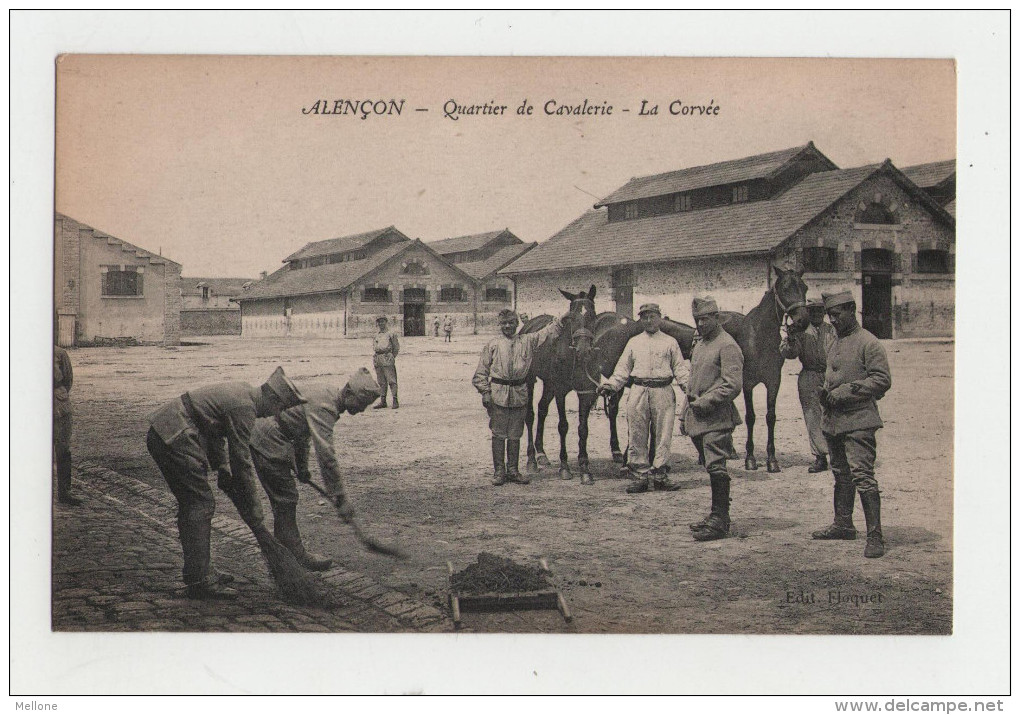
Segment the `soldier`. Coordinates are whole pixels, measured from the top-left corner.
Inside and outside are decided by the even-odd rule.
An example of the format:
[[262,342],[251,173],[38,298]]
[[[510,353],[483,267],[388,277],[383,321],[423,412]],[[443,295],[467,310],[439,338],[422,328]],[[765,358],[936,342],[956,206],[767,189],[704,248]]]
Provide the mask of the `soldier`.
[[374,355],[373,360],[379,386],[381,390],[379,403],[375,405],[374,409],[381,409],[386,408],[387,385],[392,393],[392,409],[399,408],[397,384],[397,373],[395,361],[400,349],[399,339],[395,333],[387,331],[387,317],[379,316],[376,321],[379,332],[373,338]]
[[530,479],[518,472],[520,441],[523,434],[528,395],[527,378],[536,350],[547,341],[556,339],[563,330],[562,318],[555,320],[537,332],[522,335],[517,333],[518,317],[512,309],[504,309],[497,315],[501,334],[491,340],[483,347],[472,383],[482,396],[482,403],[488,412],[494,470],[491,484],[499,486],[509,482],[528,484]]
[[877,447],[875,432],[883,426],[876,403],[891,387],[891,376],[886,353],[876,337],[857,323],[856,305],[850,290],[834,294],[823,294],[824,306],[838,338],[828,352],[824,384],[820,392],[820,401],[823,409],[822,428],[828,447],[834,479],[834,523],[825,529],[813,532],[812,538],[826,540],[854,540],[858,534],[852,522],[855,490],[859,494],[866,521],[867,541],[864,556],[868,558],[882,557],[885,551],[880,518],[880,496],[874,469]]
[[329,498],[346,522],[353,516],[353,508],[346,499],[333,444],[334,427],[344,411],[353,415],[364,411],[380,395],[380,387],[365,367],[352,374],[343,388],[332,385],[301,385],[301,392],[306,402],[281,412],[278,416],[258,420],[252,435],[251,450],[256,472],[269,498],[274,517],[274,534],[294,555],[304,567],[314,571],[324,571],[332,565],[333,560],[305,551],[296,519],[298,495],[293,472],[302,483],[312,479],[308,467],[309,437],[314,446],[319,466]]
[[453,322],[452,318],[448,315],[446,315],[443,322],[444,342],[452,342],[452,338]]
[[215,500],[207,479],[207,472],[216,472],[218,487],[227,494],[249,526],[263,522],[262,508],[255,490],[255,477],[249,443],[257,418],[273,415],[304,401],[298,391],[279,366],[260,389],[243,382],[230,382],[202,387],[186,392],[149,416],[151,426],[147,435],[147,447],[178,501],[178,525],[184,560],[183,576],[188,597],[194,599],[235,598],[237,592],[223,585],[215,571],[210,569],[210,539]]
[[439,337],[440,325],[440,319],[438,314],[434,316],[433,323],[434,333],[434,337]]
[[[641,493],[649,490],[649,477],[656,491],[676,491],[681,487],[669,480],[668,473],[676,411],[676,395],[672,387],[674,379],[681,384],[686,380],[688,371],[677,341],[661,332],[661,310],[657,304],[651,303],[640,306],[639,315],[644,331],[630,339],[615,367],[613,375],[597,389],[603,395],[621,390],[629,381],[632,385],[627,407],[629,430],[628,467],[637,480],[626,488],[627,493]],[[655,443],[655,456],[653,465],[649,463],[650,427],[654,427]]]
[[826,441],[821,429],[822,409],[819,399],[819,393],[824,381],[827,352],[836,339],[834,328],[824,321],[825,310],[821,300],[808,299],[806,303],[810,324],[805,330],[798,332],[791,331],[781,340],[780,351],[785,359],[800,358],[802,369],[798,377],[798,391],[814,462],[808,469],[809,474],[828,471],[828,450]]
[[740,393],[742,386],[743,355],[735,340],[720,327],[718,303],[711,297],[696,298],[692,302],[692,311],[701,340],[693,347],[691,362],[690,379],[686,391],[688,402],[683,418],[686,431],[705,458],[705,465],[710,477],[712,500],[711,512],[705,519],[691,526],[694,540],[705,541],[724,538],[729,532],[730,479],[727,471],[726,462],[734,428],[742,422],[733,401]]
[[56,467],[58,503],[78,507],[83,501],[71,495],[71,458],[70,443],[72,432],[72,411],[69,394],[73,381],[73,370],[68,354],[63,348],[54,345],[53,421],[53,444]]

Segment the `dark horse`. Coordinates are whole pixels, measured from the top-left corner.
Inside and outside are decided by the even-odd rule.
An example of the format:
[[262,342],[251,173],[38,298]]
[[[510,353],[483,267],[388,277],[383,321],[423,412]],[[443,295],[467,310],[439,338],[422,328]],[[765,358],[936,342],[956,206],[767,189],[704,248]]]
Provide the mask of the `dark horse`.
[[[587,450],[588,418],[596,399],[596,389],[599,383],[599,369],[594,348],[596,315],[594,305],[596,288],[593,284],[587,293],[572,294],[562,290],[561,294],[570,301],[570,311],[564,319],[564,328],[559,338],[546,343],[536,351],[528,384],[529,388],[526,422],[528,430],[527,469],[537,470],[539,461],[545,464],[550,463],[544,453],[543,433],[550,402],[555,398],[559,416],[558,427],[560,438],[560,463],[559,474],[562,479],[572,479],[566,448],[566,438],[568,430],[565,401],[567,394],[572,391],[577,393],[579,406],[578,431],[579,444],[578,463],[582,484],[593,484],[594,480],[590,472]],[[554,319],[550,316],[543,315],[529,320],[520,333],[535,333]],[[539,402],[537,427],[533,405],[535,377],[543,381],[542,395]]]
[[[753,387],[764,382],[766,389],[768,438],[767,447],[767,468],[770,473],[781,471],[775,455],[775,405],[779,390],[784,359],[779,351],[782,325],[788,317],[795,328],[803,329],[808,323],[805,302],[807,287],[802,278],[802,272],[788,271],[773,266],[776,282],[764,295],[759,304],[746,315],[737,312],[725,311],[720,313],[721,326],[736,340],[744,355],[743,386],[747,432],[745,468],[752,471],[758,468],[754,453],[753,430],[756,418],[753,403]],[[600,372],[607,377],[611,374],[629,339],[641,331],[640,323],[622,319],[618,326],[600,335],[596,342],[600,363]],[[685,358],[689,359],[696,330],[691,326],[664,319],[660,330],[676,339]],[[610,445],[614,460],[621,463],[625,456],[620,452],[615,422],[620,400],[618,393],[607,401],[606,413],[610,420]]]

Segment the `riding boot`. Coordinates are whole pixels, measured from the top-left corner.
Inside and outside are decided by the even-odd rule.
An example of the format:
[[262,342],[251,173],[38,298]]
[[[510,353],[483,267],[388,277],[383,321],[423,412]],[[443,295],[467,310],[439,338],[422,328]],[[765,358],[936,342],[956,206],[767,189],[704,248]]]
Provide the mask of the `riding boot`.
[[520,473],[519,466],[520,440],[506,439],[506,472],[508,481],[519,484],[530,484],[530,479]]
[[492,486],[501,486],[507,482],[506,467],[505,468],[506,439],[494,436],[491,439],[492,456],[494,471],[493,470]]
[[865,517],[867,533],[867,541],[864,556],[869,559],[884,556],[885,550],[881,526],[880,511],[880,496],[878,490],[859,493]]
[[386,402],[385,395],[383,395],[378,403],[373,406],[373,409],[385,409],[387,406]]
[[856,540],[857,532],[853,522],[853,513],[856,490],[851,482],[836,482],[834,489],[833,503],[834,507],[834,522],[826,528],[812,532],[812,538],[819,540]]
[[730,528],[729,506],[730,502],[730,479],[727,473],[710,474],[710,479],[712,494],[712,503],[711,512],[704,525],[693,531],[693,538],[698,541],[705,541],[721,539],[728,535]]
[[233,598],[237,593],[231,589],[223,589],[219,585],[219,579],[211,568],[211,520],[197,514],[178,513],[178,526],[184,561],[183,575],[188,598],[198,599],[221,598]]
[[828,471],[828,461],[826,455],[822,454],[815,457],[815,460],[813,464],[809,466],[807,471],[810,473],[816,473]]
[[283,504],[275,506],[274,515],[274,535],[297,559],[304,567],[312,571],[326,571],[332,564],[332,559],[308,552],[304,547],[297,523],[296,512],[297,504]]
[[393,410],[399,408],[399,404],[397,392],[397,385],[395,384],[391,386],[392,396],[392,402],[391,406]]

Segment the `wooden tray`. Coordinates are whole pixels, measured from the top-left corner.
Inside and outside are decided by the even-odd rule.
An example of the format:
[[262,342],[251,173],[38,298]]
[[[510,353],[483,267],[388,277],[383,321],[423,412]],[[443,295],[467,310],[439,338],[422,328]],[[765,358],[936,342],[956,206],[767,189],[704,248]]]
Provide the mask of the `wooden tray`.
[[[461,627],[461,612],[501,612],[519,610],[531,610],[554,609],[559,610],[564,619],[568,623],[573,620],[562,593],[555,588],[538,591],[516,592],[466,593],[453,590],[452,585],[449,596],[455,628]],[[541,559],[540,564],[544,572],[552,574],[545,559]],[[447,560],[447,565],[451,578],[454,573],[453,564]]]

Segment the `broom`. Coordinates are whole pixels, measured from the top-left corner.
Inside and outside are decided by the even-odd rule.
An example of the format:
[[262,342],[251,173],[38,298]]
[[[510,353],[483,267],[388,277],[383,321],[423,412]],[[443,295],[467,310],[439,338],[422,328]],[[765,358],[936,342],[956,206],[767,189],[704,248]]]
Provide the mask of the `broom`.
[[219,485],[235,505],[241,517],[252,532],[267,563],[271,575],[286,603],[299,606],[335,607],[337,603],[326,583],[317,576],[304,568],[290,550],[274,537],[264,525],[260,507],[252,489],[245,490],[238,481],[221,479]]
[[[346,523],[351,526],[354,533],[359,542],[371,551],[379,554],[389,556],[401,560],[405,560],[406,556],[400,549],[383,543],[364,532],[356,518],[352,516],[348,519],[344,519]],[[305,482],[321,495],[328,498],[331,498],[328,492],[322,486],[310,480]]]

